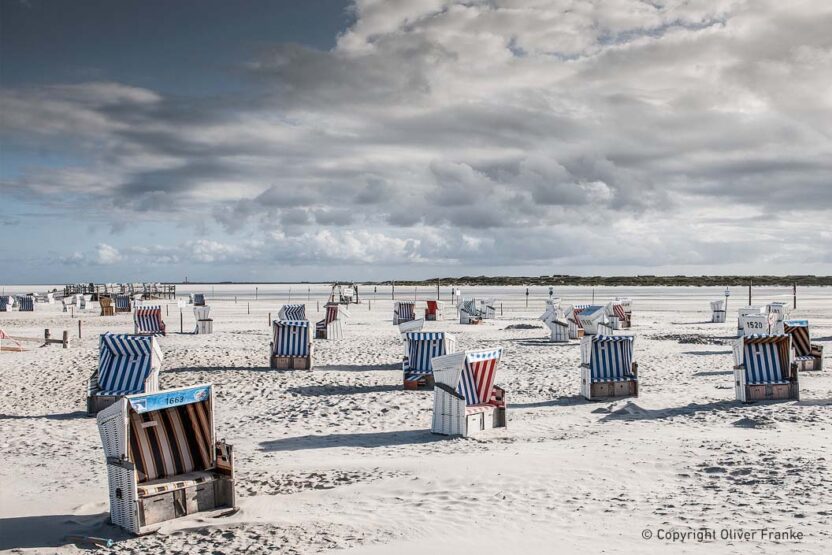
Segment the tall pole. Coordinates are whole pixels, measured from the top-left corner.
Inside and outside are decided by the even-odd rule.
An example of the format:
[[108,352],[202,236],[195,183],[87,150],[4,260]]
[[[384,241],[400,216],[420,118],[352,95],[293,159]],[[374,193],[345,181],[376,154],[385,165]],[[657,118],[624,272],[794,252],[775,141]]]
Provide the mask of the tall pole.
[[752,302],[752,287],[753,281],[754,280],[750,281],[748,288],[748,306],[751,306]]
[[796,283],[797,282],[793,283],[793,308],[795,309],[797,308],[797,304]]
[[395,283],[393,280],[391,283],[391,300],[395,300]]

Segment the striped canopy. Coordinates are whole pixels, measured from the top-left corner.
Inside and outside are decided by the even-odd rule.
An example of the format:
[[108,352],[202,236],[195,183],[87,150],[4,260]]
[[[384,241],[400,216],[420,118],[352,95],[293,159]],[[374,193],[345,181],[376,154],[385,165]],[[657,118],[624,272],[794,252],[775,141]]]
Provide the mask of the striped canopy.
[[99,395],[124,395],[144,392],[145,382],[153,371],[153,357],[161,361],[162,353],[154,337],[105,333],[100,336],[98,375]]
[[570,320],[574,322],[580,327],[580,321],[578,316],[582,311],[591,306],[586,304],[578,304],[572,306],[570,312],[567,316]]
[[134,322],[136,326],[137,333],[146,334],[160,335],[165,335],[165,327],[162,319],[160,306],[144,306],[136,308],[134,315]]
[[592,383],[630,380],[634,378],[632,372],[633,350],[634,336],[611,336],[597,335],[592,338],[590,357],[590,375]]
[[612,306],[613,311],[613,315],[620,320],[624,321],[627,317],[623,305],[619,303],[613,303]]
[[397,316],[397,321],[407,321],[415,319],[415,302],[398,301],[394,310]]
[[273,322],[273,356],[308,356],[310,349],[309,322],[305,320],[278,320]]
[[788,335],[770,335],[756,334],[742,337],[743,346],[742,353],[743,359],[741,364],[744,368],[747,384],[780,384],[787,383],[784,379],[784,370],[788,370],[790,363],[790,339]]
[[464,397],[467,405],[474,405],[488,403],[491,399],[491,395],[496,375],[496,371],[502,355],[502,347],[493,350],[475,351],[470,351],[466,353],[465,363],[456,391]]
[[808,320],[789,320],[784,322],[784,332],[791,336],[793,346],[796,356],[810,356],[812,351],[811,346],[809,326]]
[[205,298],[204,294],[199,293],[195,293],[193,296],[193,304],[199,306],[204,306],[205,304]]
[[330,323],[338,319],[339,309],[339,304],[335,303],[328,303],[325,307],[326,311],[326,315],[324,321],[326,324]]
[[446,335],[444,332],[409,332],[404,334],[409,346],[408,357],[405,363],[405,381],[415,381],[419,379],[423,376],[432,374],[432,366],[431,362],[432,358],[445,355],[446,354],[446,343],[445,339]]
[[9,311],[12,305],[10,297],[6,296],[0,296],[0,311]]
[[284,304],[279,311],[279,319],[289,321],[302,321],[306,320],[305,309],[305,304]]
[[130,297],[127,295],[116,295],[114,301],[114,305],[116,309],[123,310],[130,310]]
[[18,311],[34,311],[34,297],[27,295],[22,296],[17,296]]
[[480,316],[480,311],[477,306],[478,304],[476,299],[467,300],[463,301],[461,310],[466,313],[472,316]]

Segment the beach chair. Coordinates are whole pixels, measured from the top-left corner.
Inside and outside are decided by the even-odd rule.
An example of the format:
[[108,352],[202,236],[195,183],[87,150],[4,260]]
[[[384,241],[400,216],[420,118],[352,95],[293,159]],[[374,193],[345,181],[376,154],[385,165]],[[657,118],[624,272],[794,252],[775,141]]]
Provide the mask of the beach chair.
[[340,309],[340,303],[332,302],[328,302],[325,306],[325,317],[323,320],[316,322],[315,335],[315,339],[343,339],[342,321],[340,317],[342,311],[346,313],[346,309]]
[[563,314],[558,310],[547,319],[543,321],[550,332],[549,342],[569,342],[569,323]]
[[16,297],[16,304],[19,312],[33,312],[35,303],[34,301],[34,297],[30,295],[21,295]]
[[773,302],[766,305],[765,312],[770,315],[774,315],[775,321],[784,321],[788,319],[789,313],[789,309],[787,303],[781,302]]
[[14,306],[15,302],[14,298],[10,296],[4,295],[0,297],[0,312],[11,312]]
[[583,337],[581,341],[581,394],[588,400],[606,399],[638,396],[638,390],[637,363],[633,362],[633,352],[634,336],[610,336],[596,335]]
[[312,339],[309,328],[309,322],[305,320],[275,320],[273,324],[273,340],[270,345],[270,369],[312,369]]
[[606,326],[614,330],[618,330],[625,329],[630,327],[628,317],[625,311],[624,306],[620,301],[610,301],[605,307]]
[[193,305],[196,306],[205,306],[205,298],[204,294],[199,293],[195,293],[194,295],[193,293]]
[[306,320],[305,308],[305,304],[284,304],[280,309],[278,313],[278,320],[297,321],[301,321]]
[[715,301],[711,301],[710,304],[712,312],[712,323],[726,323],[726,319],[725,300],[717,300]]
[[417,332],[423,329],[425,321],[424,319],[420,319],[416,320],[412,320],[407,322],[403,322],[397,326],[404,346],[403,363],[406,362],[410,352],[410,347],[407,338],[407,334],[410,332]]
[[798,371],[819,371],[823,369],[823,346],[811,343],[808,320],[786,320],[784,323],[784,333],[788,334],[791,338],[791,344],[793,349],[794,361],[797,367]]
[[544,313],[538,318],[542,321],[546,321],[557,315],[560,308],[560,298],[550,298],[545,301],[546,307]]
[[436,357],[456,352],[456,339],[452,334],[441,332],[424,332],[417,331],[404,333],[408,352],[403,360],[404,390],[431,389],[434,385],[434,381],[431,360]]
[[564,313],[569,326],[568,329],[569,339],[581,339],[584,335],[584,331],[581,325],[579,317],[578,319],[578,314],[591,305],[579,304],[576,305],[566,305],[564,308]]
[[116,313],[120,313],[131,312],[132,308],[131,305],[131,301],[129,295],[119,294],[114,297],[114,305]]
[[161,306],[142,306],[135,309],[134,316],[134,333],[138,335],[166,335],[165,325],[162,319],[161,310]]
[[479,324],[482,320],[482,316],[479,310],[476,299],[471,299],[469,300],[463,300],[460,305],[459,310],[459,324]]
[[87,412],[91,416],[108,407],[125,395],[156,392],[159,388],[159,374],[163,356],[157,340],[151,336],[137,336],[126,334],[105,333],[100,336],[99,345],[99,358],[98,367],[89,378],[87,396]]
[[746,306],[738,309],[738,316],[737,325],[738,335],[742,336],[743,328],[743,320],[744,316],[761,314],[761,307],[755,306]]
[[214,419],[215,401],[213,387],[210,383],[123,397],[97,415],[97,422],[106,458],[111,522],[133,534],[144,534],[155,531],[163,522],[207,511],[206,517],[216,517],[236,510],[234,457],[232,446],[216,439]]
[[628,329],[632,327],[632,299],[625,297],[616,297],[614,301],[622,306],[624,315],[624,319],[622,320],[622,324],[621,329]]
[[431,431],[436,434],[470,436],[491,428],[506,427],[506,404],[505,391],[494,384],[497,369],[502,356],[502,347],[491,349],[458,352],[432,359],[434,382],[434,405]]
[[200,306],[195,304],[193,310],[196,323],[194,334],[213,334],[213,319],[210,318],[210,307],[204,305]]
[[111,297],[99,296],[100,314],[102,316],[115,316],[115,311],[114,301]]
[[426,303],[426,307],[424,315],[424,319],[428,321],[433,321],[440,320],[444,319],[444,302],[436,300],[427,300]]
[[393,307],[393,324],[397,325],[403,322],[410,321],[415,319],[415,302],[411,301],[395,301]]
[[477,299],[477,308],[479,311],[482,319],[492,319],[496,318],[496,312],[495,307],[496,303],[495,299]]
[[745,314],[740,317],[741,325],[738,335],[740,337],[747,335],[762,334],[770,334],[770,326],[769,315],[757,312],[759,313],[753,313]]
[[756,334],[743,336],[736,341],[733,348],[735,361],[734,372],[736,397],[738,401],[746,403],[761,400],[799,400],[798,367],[791,360],[791,340],[789,335],[778,335]]
[[[578,313],[577,316],[585,335],[595,335],[599,334],[599,327],[606,327],[607,321],[604,307],[599,305],[592,305],[585,308]],[[601,332],[609,330],[601,329]]]

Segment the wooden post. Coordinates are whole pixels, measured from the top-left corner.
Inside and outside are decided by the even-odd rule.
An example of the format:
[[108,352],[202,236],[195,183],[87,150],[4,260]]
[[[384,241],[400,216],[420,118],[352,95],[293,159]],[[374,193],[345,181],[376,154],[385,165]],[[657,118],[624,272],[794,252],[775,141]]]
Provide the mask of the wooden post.
[[183,326],[183,313],[181,309],[180,310],[180,333],[183,333],[184,329]]
[[51,336],[50,331],[49,329],[45,329],[44,332],[44,344],[47,345],[49,344],[50,336]]
[[258,298],[259,293],[259,289],[257,286],[255,289],[255,300],[259,299]]
[[169,304],[167,304],[166,307],[166,316],[169,316]]
[[237,297],[235,294],[234,299],[235,304],[237,304]]
[[528,308],[529,293],[529,289],[527,286],[525,293],[525,308]]
[[748,306],[751,306],[752,300],[752,288],[753,280],[749,283],[748,290]]
[[68,348],[69,340],[69,334],[68,330],[63,330],[62,335],[62,340],[63,348]]
[[79,319],[78,324],[78,334],[79,340],[82,336],[82,321],[83,320]]
[[797,282],[793,283],[793,308],[796,309],[797,307],[797,296],[796,283]]
[[271,314],[269,311],[268,316],[268,327],[271,327],[272,323]]
[[391,300],[395,300],[395,281],[391,282]]
[[320,312],[320,302],[318,299],[316,302],[316,312]]
[[414,303],[417,299],[417,292],[418,286],[415,286],[414,289]]
[[371,310],[371,301],[372,303],[371,299],[368,299],[368,310]]
[[250,303],[247,303],[247,314],[251,315],[250,314]]
[[502,317],[503,315],[503,303],[501,301],[500,307],[501,311],[500,313]]
[[437,280],[437,300],[440,300],[440,280]]
[[71,318],[74,318],[74,303],[71,307]]

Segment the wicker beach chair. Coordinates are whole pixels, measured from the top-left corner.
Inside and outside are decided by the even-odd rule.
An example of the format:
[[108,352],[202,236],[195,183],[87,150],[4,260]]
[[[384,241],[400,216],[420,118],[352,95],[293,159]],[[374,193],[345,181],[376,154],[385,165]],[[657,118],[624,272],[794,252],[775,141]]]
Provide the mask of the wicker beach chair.
[[581,394],[588,400],[606,399],[638,396],[638,380],[637,363],[633,362],[633,354],[634,336],[610,336],[596,335],[583,337],[581,341]]
[[577,316],[585,335],[594,335],[601,334],[612,329],[607,325],[607,319],[604,306],[596,305],[591,305],[578,312]]
[[726,319],[725,300],[717,300],[715,301],[711,301],[710,303],[712,314],[711,323],[726,323]]
[[408,351],[403,360],[404,388],[408,390],[429,389],[434,386],[434,382],[431,359],[437,357],[456,352],[456,339],[452,334],[441,332],[424,332],[416,331],[405,333],[405,341]]
[[343,339],[342,316],[348,316],[349,314],[346,308],[336,302],[328,302],[325,306],[325,317],[323,320],[316,322],[315,335],[315,339]]
[[205,516],[221,516],[220,510],[227,512],[236,510],[234,457],[232,446],[216,439],[214,421],[214,392],[211,383],[123,397],[97,415],[97,422],[106,458],[111,522],[133,534],[150,533],[167,521],[203,512],[213,512]]
[[195,320],[195,327],[194,334],[213,334],[213,320],[210,316],[210,306],[202,305],[202,306],[195,304],[193,309]]
[[110,297],[106,296],[99,296],[100,316],[115,316],[115,311],[114,300]]
[[444,319],[444,302],[436,300],[427,300],[426,303],[426,307],[424,315],[424,319],[428,321],[433,321],[440,320]]
[[397,325],[403,322],[407,322],[415,319],[415,302],[411,301],[395,301],[393,307],[393,324]]
[[273,325],[273,340],[270,345],[270,368],[275,369],[307,369],[311,370],[313,349],[309,322],[305,320],[274,320]]
[[194,294],[193,295],[193,305],[196,306],[205,306],[206,302],[205,299],[205,295],[201,293],[196,293]]
[[630,327],[629,319],[623,304],[619,301],[611,301],[605,306],[604,311],[606,319],[606,324],[610,329],[617,330],[626,329]]
[[479,324],[482,320],[482,315],[479,309],[478,304],[476,299],[471,299],[467,300],[463,300],[460,305],[459,310],[459,324]]
[[162,319],[161,306],[142,306],[135,309],[134,316],[134,326],[135,334],[140,335],[166,335],[165,325]]
[[100,336],[99,345],[99,360],[98,367],[89,378],[87,396],[87,412],[91,416],[108,407],[125,395],[156,392],[159,387],[159,374],[163,356],[157,340],[151,336],[139,336],[124,334],[105,333]]
[[586,304],[578,304],[574,305],[564,305],[564,312],[568,325],[568,335],[569,339],[581,339],[584,335],[584,331],[581,325],[578,315],[579,313],[590,306]]
[[818,344],[811,344],[809,325],[808,320],[786,320],[784,323],[784,332],[791,337],[791,344],[793,349],[794,361],[797,367],[798,371],[819,371],[823,369],[823,346]]
[[22,295],[16,297],[16,304],[19,312],[33,312],[35,303],[34,301],[34,297],[30,295]]
[[778,400],[799,399],[798,367],[792,360],[790,335],[783,335],[752,334],[739,338],[735,343],[733,348],[735,361],[734,372],[736,399],[746,403],[761,400]]
[[130,296],[125,294],[119,294],[114,297],[114,307],[116,313],[122,313],[131,312],[132,308]]

